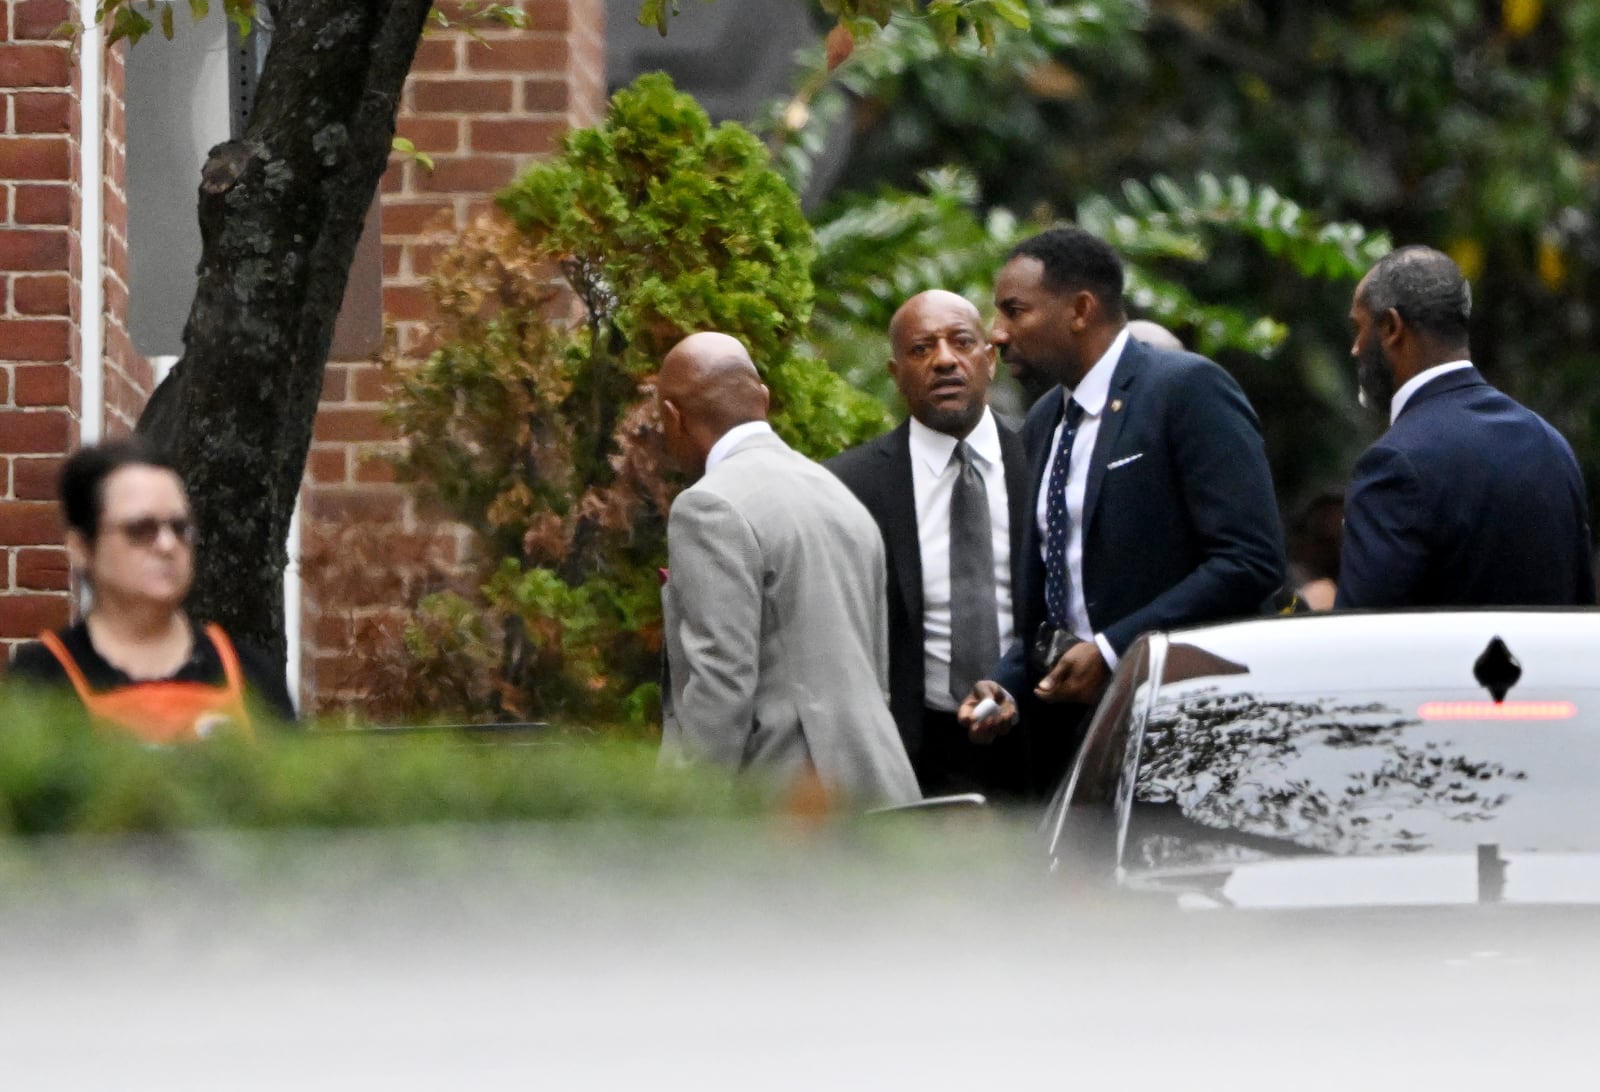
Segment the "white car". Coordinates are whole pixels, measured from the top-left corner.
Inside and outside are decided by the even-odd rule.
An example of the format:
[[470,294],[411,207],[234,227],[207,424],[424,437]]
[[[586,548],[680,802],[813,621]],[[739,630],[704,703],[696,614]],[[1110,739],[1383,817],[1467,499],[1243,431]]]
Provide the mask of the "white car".
[[1472,902],[1600,905],[1600,610],[1532,611],[1360,612],[1254,620],[1145,636],[1129,651],[1046,818],[1051,854],[1058,870],[1109,878],[1122,890],[1162,894],[1186,908],[1410,906]]

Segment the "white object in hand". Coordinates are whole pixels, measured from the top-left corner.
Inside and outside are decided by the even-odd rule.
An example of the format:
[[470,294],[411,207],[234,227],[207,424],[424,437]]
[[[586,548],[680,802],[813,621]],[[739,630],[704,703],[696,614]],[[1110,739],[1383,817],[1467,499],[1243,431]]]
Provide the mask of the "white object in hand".
[[979,723],[998,711],[1000,707],[993,697],[984,697],[973,709],[973,717],[975,722]]

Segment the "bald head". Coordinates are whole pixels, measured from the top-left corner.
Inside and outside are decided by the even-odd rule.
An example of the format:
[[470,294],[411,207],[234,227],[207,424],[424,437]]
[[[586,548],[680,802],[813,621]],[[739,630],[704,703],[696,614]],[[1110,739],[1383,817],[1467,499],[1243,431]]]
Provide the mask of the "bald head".
[[667,353],[657,377],[657,393],[668,449],[688,471],[703,467],[705,456],[720,437],[739,424],[766,419],[770,395],[742,342],[726,334],[703,331],[684,338]]
[[943,289],[930,289],[917,294],[909,298],[898,308],[891,319],[888,332],[892,345],[898,345],[910,325],[920,325],[932,316],[959,317],[971,323],[974,328],[981,330],[981,318],[977,309],[971,302],[961,295]]
[[1179,352],[1184,351],[1185,347],[1180,339],[1164,326],[1146,319],[1133,319],[1126,324],[1130,337],[1157,348]]

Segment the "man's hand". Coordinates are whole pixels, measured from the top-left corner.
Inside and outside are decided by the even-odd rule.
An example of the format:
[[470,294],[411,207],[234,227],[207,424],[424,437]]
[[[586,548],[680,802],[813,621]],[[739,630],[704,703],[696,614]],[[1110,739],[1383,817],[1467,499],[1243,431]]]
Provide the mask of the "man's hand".
[[1076,643],[1065,652],[1035,689],[1036,696],[1043,701],[1053,703],[1072,702],[1090,704],[1098,700],[1109,679],[1110,671],[1095,641],[1087,640]]
[[[995,737],[1008,731],[1019,714],[1014,700],[1001,686],[990,680],[980,680],[974,684],[972,691],[962,703],[957,712],[958,722],[968,731],[970,739],[975,743],[987,743],[992,741]],[[976,715],[977,706],[986,698],[993,700],[997,707],[980,720]]]

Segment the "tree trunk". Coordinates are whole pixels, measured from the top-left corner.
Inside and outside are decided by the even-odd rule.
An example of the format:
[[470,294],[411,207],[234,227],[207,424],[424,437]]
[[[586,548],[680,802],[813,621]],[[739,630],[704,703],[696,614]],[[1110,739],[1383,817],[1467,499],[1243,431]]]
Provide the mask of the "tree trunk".
[[146,409],[139,426],[171,451],[187,484],[199,526],[195,582],[188,605],[197,618],[216,620],[232,635],[285,658],[282,594],[287,532],[305,466],[335,322],[365,216],[388,161],[401,92],[433,0],[280,0],[272,4],[273,34],[246,134],[213,149],[202,173],[199,202],[202,249],[196,294],[185,328],[183,357]]

